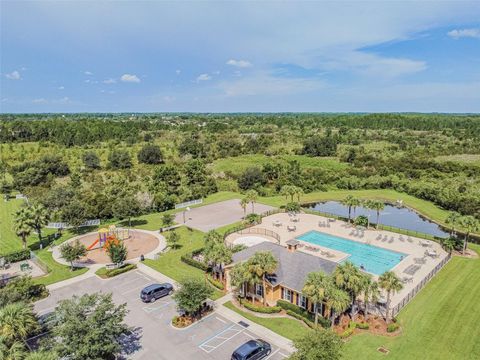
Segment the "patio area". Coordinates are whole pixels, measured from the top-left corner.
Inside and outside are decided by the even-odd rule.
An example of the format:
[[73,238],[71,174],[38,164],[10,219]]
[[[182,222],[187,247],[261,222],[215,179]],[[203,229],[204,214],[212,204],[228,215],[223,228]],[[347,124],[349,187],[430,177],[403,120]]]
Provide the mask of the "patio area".
[[[391,306],[394,307],[398,304],[413,290],[440,264],[445,260],[448,255],[437,242],[407,236],[387,231],[378,231],[374,229],[356,230],[354,226],[343,221],[330,219],[321,216],[309,214],[299,214],[292,216],[287,213],[279,213],[263,218],[262,223],[246,230],[242,234],[236,233],[230,235],[226,240],[230,243],[239,242],[242,237],[250,236],[254,233],[256,237],[262,237],[268,241],[278,242],[285,246],[288,240],[296,239],[303,234],[314,230],[319,232],[336,236],[361,243],[405,254],[404,258],[392,269],[403,282],[404,288],[393,296]],[[297,251],[301,251],[333,261],[338,262],[346,260],[350,255],[333,249],[300,241],[300,246]],[[274,232],[279,240],[262,234]],[[376,280],[378,275],[371,274]]]
[[0,268],[0,281],[5,281],[15,277],[20,276],[28,275],[34,278],[42,276],[47,274],[36,264],[31,260],[22,261],[9,264],[5,269]]

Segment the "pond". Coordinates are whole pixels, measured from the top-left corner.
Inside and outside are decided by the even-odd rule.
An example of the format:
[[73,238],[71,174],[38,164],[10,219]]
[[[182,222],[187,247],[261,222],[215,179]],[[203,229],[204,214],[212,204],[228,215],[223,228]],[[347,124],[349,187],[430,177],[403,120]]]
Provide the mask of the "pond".
[[[399,207],[388,204],[386,204],[384,210],[380,212],[380,224],[423,233],[439,237],[448,237],[449,233],[445,231],[437,224],[426,219],[411,209],[404,207]],[[348,207],[336,201],[328,201],[315,203],[304,206],[305,208],[322,212],[328,213],[348,218]],[[363,208],[364,207],[357,207],[356,210],[355,217],[361,215],[370,216],[370,222],[376,222],[376,211]],[[352,210],[352,218],[354,218],[353,209]]]

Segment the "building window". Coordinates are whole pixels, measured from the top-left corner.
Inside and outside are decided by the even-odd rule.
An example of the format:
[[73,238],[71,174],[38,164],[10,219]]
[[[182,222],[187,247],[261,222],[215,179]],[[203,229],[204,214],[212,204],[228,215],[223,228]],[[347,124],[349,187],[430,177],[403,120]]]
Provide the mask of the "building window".
[[290,302],[292,302],[293,298],[293,294],[291,290],[287,289],[284,289],[284,300],[286,300]]
[[257,296],[263,297],[263,286],[258,284],[256,284],[256,291],[255,291]]
[[301,295],[299,297],[299,306],[305,309],[307,308],[307,298],[305,296]]

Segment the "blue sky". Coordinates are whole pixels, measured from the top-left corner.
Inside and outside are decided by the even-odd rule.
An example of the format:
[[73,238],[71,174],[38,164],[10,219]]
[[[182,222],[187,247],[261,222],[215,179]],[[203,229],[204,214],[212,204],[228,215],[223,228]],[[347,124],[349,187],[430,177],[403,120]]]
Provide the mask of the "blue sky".
[[62,1],[1,1],[1,88],[1,112],[159,112],[175,111],[206,112],[281,112],[288,111],[353,112],[411,111],[432,112],[480,112],[480,1],[385,1],[319,2],[224,2]]

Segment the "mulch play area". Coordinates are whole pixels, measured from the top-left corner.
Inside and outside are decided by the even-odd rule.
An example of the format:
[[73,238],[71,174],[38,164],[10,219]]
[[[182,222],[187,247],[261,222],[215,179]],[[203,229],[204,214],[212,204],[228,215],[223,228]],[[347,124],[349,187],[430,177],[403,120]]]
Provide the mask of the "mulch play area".
[[[123,241],[128,250],[127,259],[131,259],[136,258],[143,254],[144,255],[156,249],[159,244],[159,239],[155,236],[151,234],[134,230],[130,230],[130,237]],[[96,246],[96,247],[88,251],[86,257],[81,259],[81,262],[86,262],[91,264],[95,263],[102,264],[106,264],[111,262],[109,256],[103,248]],[[97,232],[91,233],[79,238],[79,242],[86,246],[87,248],[96,241],[99,235]]]

